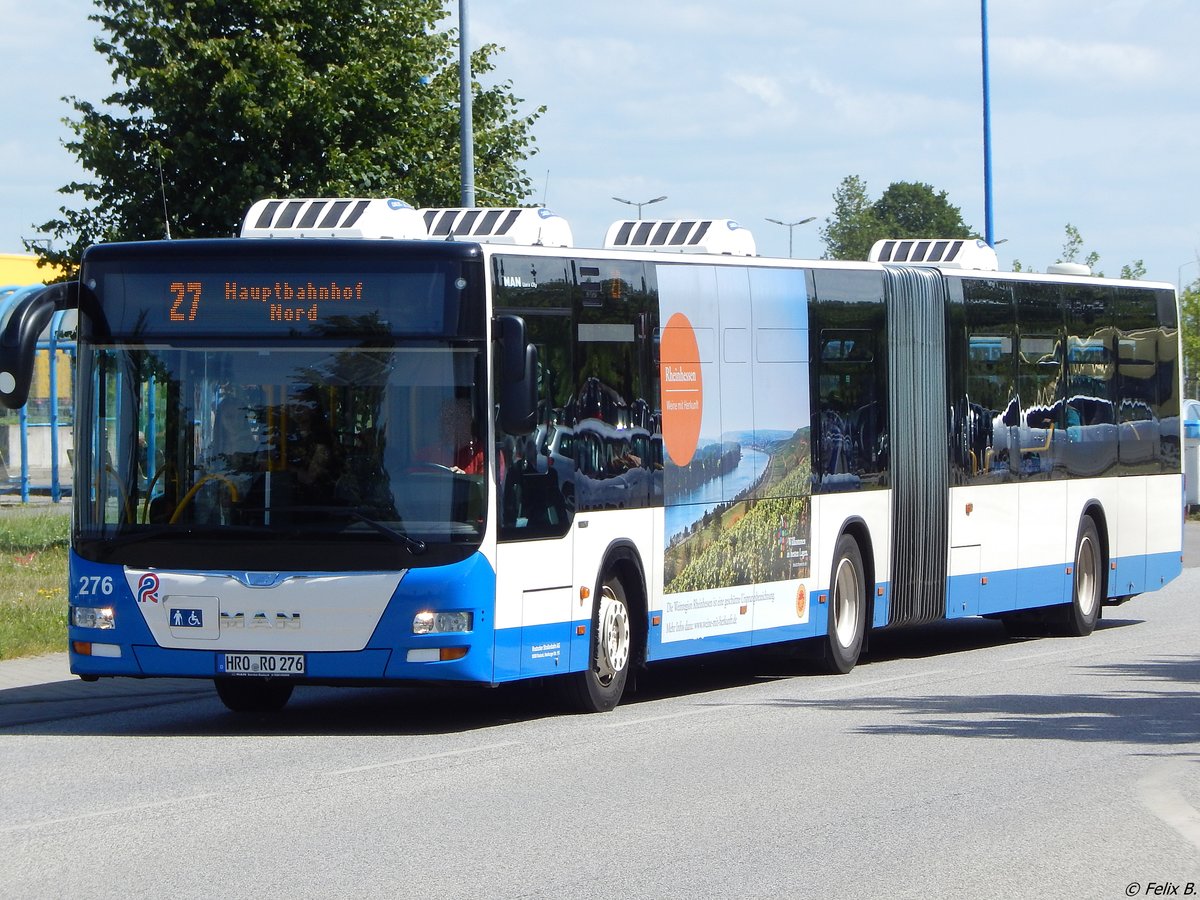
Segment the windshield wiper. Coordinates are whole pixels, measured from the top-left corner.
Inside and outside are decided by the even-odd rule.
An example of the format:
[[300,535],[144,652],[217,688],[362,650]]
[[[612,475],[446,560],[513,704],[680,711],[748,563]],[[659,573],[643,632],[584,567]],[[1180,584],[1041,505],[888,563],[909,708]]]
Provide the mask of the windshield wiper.
[[426,542],[412,537],[400,530],[381,522],[370,518],[355,510],[346,510],[352,517],[385,535],[392,538],[406,547],[411,554],[418,555],[423,554],[427,548]]

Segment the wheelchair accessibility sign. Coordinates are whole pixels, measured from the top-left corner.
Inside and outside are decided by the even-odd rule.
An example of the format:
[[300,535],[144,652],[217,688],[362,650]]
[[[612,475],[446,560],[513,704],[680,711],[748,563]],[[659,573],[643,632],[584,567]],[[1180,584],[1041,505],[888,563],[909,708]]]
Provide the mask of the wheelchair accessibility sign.
[[171,610],[170,615],[172,628],[203,628],[203,609],[196,609],[176,608]]
[[162,615],[172,637],[183,640],[217,640],[220,634],[219,601],[216,597],[188,596],[167,596],[163,602]]

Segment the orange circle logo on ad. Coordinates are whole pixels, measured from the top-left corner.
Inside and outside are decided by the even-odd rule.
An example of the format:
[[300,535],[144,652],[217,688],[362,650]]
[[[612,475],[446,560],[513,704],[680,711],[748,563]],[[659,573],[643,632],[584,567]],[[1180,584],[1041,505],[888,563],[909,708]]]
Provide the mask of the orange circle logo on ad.
[[795,605],[797,616],[801,620],[805,619],[807,603],[806,588],[801,583],[798,587],[795,600]]
[[677,312],[671,316],[662,331],[660,347],[660,378],[663,410],[662,428],[664,443],[669,457],[678,467],[686,466],[692,459],[697,448],[700,433],[703,404],[702,376],[697,340],[690,322],[684,314]]

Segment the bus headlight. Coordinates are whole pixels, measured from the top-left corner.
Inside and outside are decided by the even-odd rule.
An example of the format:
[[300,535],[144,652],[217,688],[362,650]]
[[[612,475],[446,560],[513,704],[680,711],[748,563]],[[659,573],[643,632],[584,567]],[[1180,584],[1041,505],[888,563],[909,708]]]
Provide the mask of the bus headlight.
[[443,612],[423,611],[417,613],[413,621],[413,633],[421,635],[439,633],[471,632],[473,621],[472,613],[464,611],[454,612]]
[[75,606],[71,608],[72,624],[78,627],[101,629],[115,629],[115,614],[112,607],[89,607]]

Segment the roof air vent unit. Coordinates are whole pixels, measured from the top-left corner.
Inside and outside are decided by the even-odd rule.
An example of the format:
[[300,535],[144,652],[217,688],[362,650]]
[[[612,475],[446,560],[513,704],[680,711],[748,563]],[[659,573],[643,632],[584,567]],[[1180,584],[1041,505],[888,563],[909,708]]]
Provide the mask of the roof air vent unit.
[[998,271],[998,262],[995,250],[982,240],[974,239],[885,239],[875,242],[868,255],[868,261],[885,263],[919,265],[932,265],[947,268]]
[[256,202],[247,213],[241,229],[241,237],[318,237],[396,239],[425,239],[427,235],[424,223],[417,211],[402,201],[394,199],[269,199]]
[[1092,271],[1088,265],[1079,263],[1069,262],[1058,262],[1048,266],[1046,270],[1047,274],[1061,275],[1092,276]]
[[424,208],[419,210],[431,239],[449,239],[454,238],[485,243],[497,243],[532,246],[573,247],[572,231],[567,220],[544,207],[523,208]]
[[749,256],[756,255],[756,245],[751,232],[731,219],[694,219],[690,220],[618,220],[611,225],[606,233],[604,245],[605,249],[623,249],[642,248],[663,251]]

